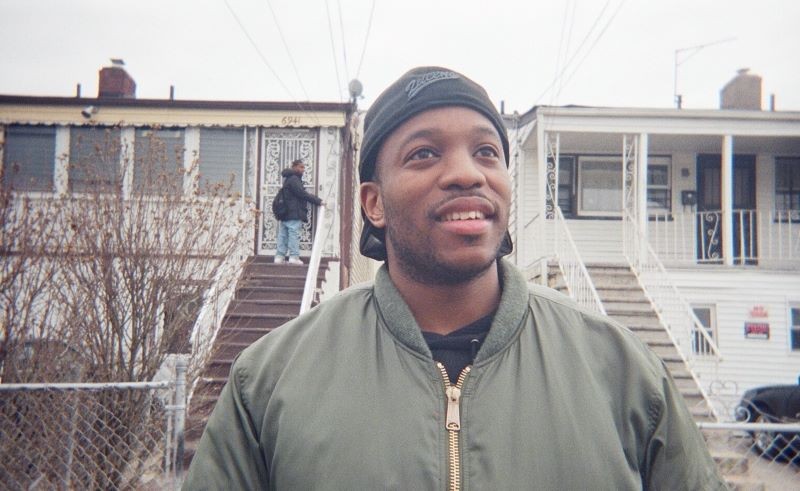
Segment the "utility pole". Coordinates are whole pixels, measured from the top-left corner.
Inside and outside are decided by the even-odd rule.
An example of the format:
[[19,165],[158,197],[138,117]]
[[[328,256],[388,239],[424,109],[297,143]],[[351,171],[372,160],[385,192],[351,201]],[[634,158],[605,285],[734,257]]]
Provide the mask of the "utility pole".
[[[678,80],[678,67],[687,61],[704,48],[711,46],[734,41],[738,38],[733,37],[708,43],[677,49],[674,52],[674,81],[673,100],[677,108],[681,110],[682,104],[682,95],[678,94],[678,90],[677,86]],[[686,52],[686,56],[682,59],[679,57]]]

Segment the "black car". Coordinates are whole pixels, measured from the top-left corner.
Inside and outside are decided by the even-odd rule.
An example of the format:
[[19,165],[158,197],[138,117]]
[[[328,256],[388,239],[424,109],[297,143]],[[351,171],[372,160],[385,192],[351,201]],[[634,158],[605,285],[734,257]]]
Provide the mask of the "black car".
[[[783,423],[800,424],[800,383],[796,385],[779,385],[758,387],[745,392],[736,410],[736,419],[739,421],[757,423]],[[771,460],[790,461],[800,464],[800,432],[776,432],[756,430],[751,432],[754,440],[754,450],[763,457]]]

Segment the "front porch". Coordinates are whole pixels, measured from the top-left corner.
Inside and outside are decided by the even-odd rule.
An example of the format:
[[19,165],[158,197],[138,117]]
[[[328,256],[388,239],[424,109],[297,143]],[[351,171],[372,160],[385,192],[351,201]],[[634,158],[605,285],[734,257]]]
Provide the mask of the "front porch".
[[[800,113],[780,113],[756,111],[698,111],[583,108],[536,108],[532,114],[521,117],[512,133],[514,163],[519,190],[515,224],[519,245],[518,262],[523,265],[556,253],[552,228],[558,209],[586,261],[624,262],[621,252],[628,220],[640,239],[639,247],[650,246],[666,266],[712,265],[787,270],[800,270]],[[535,236],[534,245],[525,240]]]

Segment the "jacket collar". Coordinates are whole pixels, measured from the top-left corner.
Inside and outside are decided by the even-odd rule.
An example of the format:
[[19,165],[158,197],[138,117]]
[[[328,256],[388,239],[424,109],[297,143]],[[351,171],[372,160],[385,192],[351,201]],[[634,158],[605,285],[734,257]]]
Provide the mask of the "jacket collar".
[[[500,302],[489,332],[475,359],[475,365],[503,350],[515,337],[522,324],[528,310],[528,286],[521,272],[506,259],[498,259],[502,291]],[[431,353],[413,316],[410,309],[391,280],[385,263],[378,271],[375,281],[375,292],[379,313],[388,329],[400,342],[413,351],[428,358],[432,358]]]

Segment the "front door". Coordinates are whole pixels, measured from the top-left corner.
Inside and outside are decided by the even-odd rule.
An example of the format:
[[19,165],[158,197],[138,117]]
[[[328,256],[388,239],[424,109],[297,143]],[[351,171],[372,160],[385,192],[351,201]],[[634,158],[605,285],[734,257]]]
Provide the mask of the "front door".
[[[697,257],[699,262],[721,263],[723,239],[722,235],[721,174],[721,156],[717,154],[700,154],[697,158]],[[755,264],[757,256],[757,242],[755,210],[756,206],[755,157],[751,155],[734,155],[733,164],[733,243],[734,264]]]
[[[294,160],[301,159],[307,165],[303,177],[303,183],[307,191],[315,195],[318,154],[318,131],[307,129],[279,129],[277,130],[265,130],[262,142],[261,177],[261,187],[260,191],[262,216],[259,233],[259,254],[270,255],[275,253],[277,238],[277,221],[272,214],[271,207],[272,200],[282,186],[283,180],[281,173],[284,169],[289,168]],[[309,214],[308,221],[304,223],[300,238],[300,248],[301,256],[309,256],[312,248],[313,207],[309,206]]]

